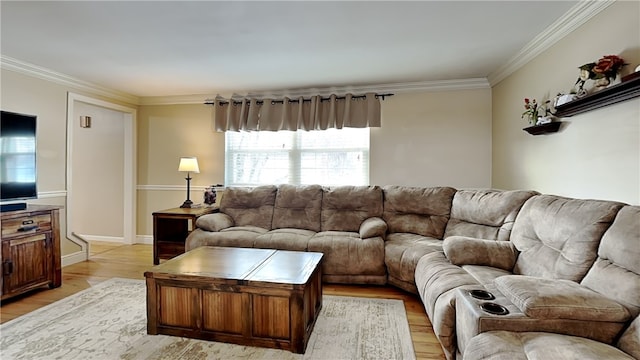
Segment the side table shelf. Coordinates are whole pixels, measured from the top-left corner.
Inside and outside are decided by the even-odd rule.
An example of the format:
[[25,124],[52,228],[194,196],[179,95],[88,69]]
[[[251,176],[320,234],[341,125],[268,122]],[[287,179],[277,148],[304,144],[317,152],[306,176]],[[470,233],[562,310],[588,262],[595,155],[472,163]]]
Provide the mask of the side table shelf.
[[201,216],[220,211],[216,205],[211,207],[191,208],[175,208],[158,211],[153,213],[153,261],[154,265],[159,264],[160,259],[169,259],[184,253],[185,251],[185,241],[190,232],[196,228],[195,224],[197,219]]

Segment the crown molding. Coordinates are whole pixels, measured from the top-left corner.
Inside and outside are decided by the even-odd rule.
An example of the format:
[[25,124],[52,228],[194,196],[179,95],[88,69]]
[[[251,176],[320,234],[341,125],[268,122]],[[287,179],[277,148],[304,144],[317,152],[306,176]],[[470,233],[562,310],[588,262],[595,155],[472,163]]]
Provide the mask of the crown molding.
[[192,104],[203,104],[207,99],[211,98],[211,95],[203,94],[194,94],[192,95],[181,95],[159,96],[154,96],[140,97],[138,105],[169,105]]
[[615,2],[616,0],[588,0],[581,1],[526,45],[513,57],[510,60],[488,76],[489,86],[494,86],[519,69],[572,32]]
[[[304,97],[308,97],[318,95],[327,96],[331,94],[343,95],[347,93],[361,94],[370,92],[379,93],[399,93],[422,92],[451,91],[490,88],[490,84],[486,78],[471,78],[469,79],[447,80],[412,82],[355,86],[298,89],[294,90],[275,90],[240,93],[234,93],[228,98],[243,97],[249,97],[258,99],[287,97],[291,98]],[[186,104],[202,104],[206,101],[214,99],[220,95],[200,94],[192,95],[169,96],[155,97],[141,97],[138,105],[163,105]]]
[[136,96],[115,90],[104,87],[61,73],[0,54],[0,67],[3,69],[23,74],[55,83],[67,86],[93,94],[106,97],[115,100],[135,105],[139,104],[140,99]]

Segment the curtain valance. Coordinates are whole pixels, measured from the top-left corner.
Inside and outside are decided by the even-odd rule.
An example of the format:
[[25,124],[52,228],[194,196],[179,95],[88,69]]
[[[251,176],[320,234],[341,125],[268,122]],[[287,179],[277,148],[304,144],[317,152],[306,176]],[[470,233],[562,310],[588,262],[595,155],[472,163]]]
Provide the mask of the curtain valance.
[[[206,104],[214,105],[214,130],[219,131],[271,131],[288,130],[292,131],[303,130],[325,130],[329,128],[336,128],[351,127],[355,128],[380,127],[381,123],[380,116],[380,95],[373,93],[362,95],[347,94],[343,96],[334,95],[324,98],[320,95],[305,99],[301,97],[292,99],[286,97],[282,99],[249,99],[233,100],[217,99]],[[393,94],[386,94],[383,96],[390,96]]]

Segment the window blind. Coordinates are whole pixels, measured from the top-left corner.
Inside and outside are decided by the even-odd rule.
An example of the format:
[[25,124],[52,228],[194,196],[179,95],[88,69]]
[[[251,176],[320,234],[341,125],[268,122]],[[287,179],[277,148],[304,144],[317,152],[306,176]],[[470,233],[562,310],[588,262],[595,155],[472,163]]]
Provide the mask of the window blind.
[[347,185],[369,185],[369,128],[345,128],[320,131],[236,132],[225,132],[225,186],[255,186],[269,184],[291,184],[295,185],[320,184],[328,186]]

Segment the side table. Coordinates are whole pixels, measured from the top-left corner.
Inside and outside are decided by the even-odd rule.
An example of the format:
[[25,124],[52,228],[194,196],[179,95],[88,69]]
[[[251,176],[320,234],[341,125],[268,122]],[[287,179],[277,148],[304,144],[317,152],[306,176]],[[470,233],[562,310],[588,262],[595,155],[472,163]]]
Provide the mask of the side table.
[[211,207],[189,208],[175,208],[157,211],[152,214],[153,218],[153,261],[154,265],[159,264],[159,259],[169,259],[184,253],[185,251],[185,241],[190,232],[194,230],[196,221],[200,216],[212,213],[218,212],[219,208],[216,205]]

